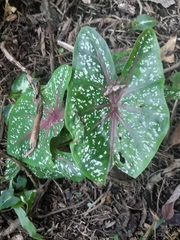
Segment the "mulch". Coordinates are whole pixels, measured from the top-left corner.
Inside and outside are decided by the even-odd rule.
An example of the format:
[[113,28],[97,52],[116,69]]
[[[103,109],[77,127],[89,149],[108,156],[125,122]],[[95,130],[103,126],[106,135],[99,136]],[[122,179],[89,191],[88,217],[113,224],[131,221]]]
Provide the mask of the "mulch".
[[[105,186],[101,186],[87,179],[78,183],[66,179],[50,180],[42,180],[38,190],[38,196],[30,214],[30,218],[38,230],[45,238],[57,240],[81,240],[85,239],[94,240],[98,239],[102,240],[115,239],[116,234],[121,240],[137,240],[146,233],[155,220],[160,218],[162,205],[167,201],[180,181],[179,170],[174,165],[180,158],[180,150],[177,146],[172,148],[169,143],[169,139],[180,119],[180,107],[179,102],[172,101],[168,103],[171,115],[171,121],[170,132],[161,145],[156,155],[146,170],[135,180],[119,172],[115,167],[110,173]],[[180,67],[172,69],[171,67],[180,61],[180,5],[178,1],[167,9],[160,4],[149,1],[92,0],[91,5],[79,0],[53,0],[49,1],[31,0],[10,1],[10,5],[17,8],[13,21],[9,20],[4,8],[4,1],[0,0],[1,5],[0,12],[0,22],[1,42],[6,40],[6,48],[14,57],[18,61],[37,77],[41,77],[41,83],[47,83],[52,73],[59,65],[72,63],[72,54],[71,49],[61,47],[62,42],[68,44],[67,46],[73,46],[77,35],[81,28],[87,25],[96,29],[106,41],[112,52],[128,50],[132,48],[140,32],[136,31],[133,35],[131,31],[132,22],[141,12],[152,16],[156,18],[157,22],[155,29],[160,46],[164,45],[171,36],[177,35],[176,47],[174,51],[175,59],[174,63],[162,63],[167,71],[165,75],[167,84],[169,81],[169,77],[176,72],[180,71]],[[15,100],[8,98],[13,81],[22,73],[21,69],[5,58],[4,54],[0,51],[0,98],[1,108]],[[151,236],[143,239],[175,239],[180,239],[180,203],[178,199],[175,204],[175,214],[173,218],[163,223]],[[1,178],[3,177],[6,166],[4,154],[6,154],[7,128],[0,114],[1,128],[0,134],[1,140],[0,164]],[[9,218],[13,221],[16,217],[14,211],[9,209],[0,213],[0,232],[8,227]],[[20,233],[24,239],[32,239],[20,226],[9,235],[0,239],[10,239]],[[3,182],[0,187],[1,191],[8,188],[8,182]]]

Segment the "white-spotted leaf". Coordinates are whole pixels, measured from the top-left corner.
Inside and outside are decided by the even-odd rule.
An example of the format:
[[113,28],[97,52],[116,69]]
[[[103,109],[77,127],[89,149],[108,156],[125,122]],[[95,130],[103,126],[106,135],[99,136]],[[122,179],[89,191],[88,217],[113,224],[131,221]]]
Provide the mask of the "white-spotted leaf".
[[37,177],[42,178],[50,179],[65,178],[63,177],[73,180],[71,181],[76,181],[78,182],[84,179],[84,175],[81,172],[79,168],[73,159],[71,153],[63,152],[60,151],[56,149],[53,153],[54,154],[55,154],[53,158],[54,164],[51,168],[42,167],[28,166],[29,168]]
[[36,114],[36,107],[33,101],[34,93],[32,89],[29,89],[24,93],[20,97],[15,104],[10,114],[9,120],[9,124],[7,148],[8,153],[13,156],[33,166],[42,167],[50,167],[54,164],[52,159],[52,155],[50,149],[50,140],[54,137],[58,135],[64,125],[64,105],[63,101],[64,95],[71,77],[71,73],[72,69],[68,65],[63,65],[55,70],[52,77],[42,91],[43,105],[43,114],[40,125],[40,130],[39,139],[36,150],[27,157],[25,158],[22,157],[29,148],[29,141],[33,125],[34,118]]
[[117,77],[113,61],[109,50],[106,43],[96,31],[88,27],[84,27],[78,35],[74,49],[73,63],[74,75],[70,83],[68,90],[68,95],[66,105],[66,121],[67,127],[71,134],[74,140],[71,144],[71,149],[73,157],[83,173],[89,178],[98,182],[104,183],[109,169],[110,151],[110,120],[100,123],[103,118],[109,113],[109,107],[97,107],[107,103],[107,99],[103,95],[106,84],[117,79]]
[[139,37],[125,66],[120,79],[117,77],[111,55],[106,43],[96,31],[88,27],[84,27],[80,32],[77,38],[74,50],[73,65],[74,74],[69,86],[66,108],[66,125],[72,136],[73,140],[71,144],[72,154],[77,164],[85,175],[94,181],[104,183],[108,172],[115,162],[122,171],[135,178],[145,169],[155,154],[160,144],[168,130],[169,114],[164,95],[164,77],[162,65],[160,58],[159,47],[156,37],[152,29],[145,30]]
[[[117,134],[119,135],[120,141],[116,141],[116,149],[121,152],[122,156],[125,158],[125,162],[120,160],[116,162],[118,166],[123,171],[132,177],[136,177],[146,168],[157,151],[163,139],[166,135],[169,128],[169,112],[164,95],[164,77],[162,63],[161,63],[159,46],[154,31],[151,29],[147,29],[138,38],[131,54],[124,68],[121,78],[122,83],[127,83],[127,88],[124,89],[121,94],[121,99],[119,105],[120,109],[119,110],[123,121],[121,125],[117,130]],[[117,157],[118,160],[119,155]]]

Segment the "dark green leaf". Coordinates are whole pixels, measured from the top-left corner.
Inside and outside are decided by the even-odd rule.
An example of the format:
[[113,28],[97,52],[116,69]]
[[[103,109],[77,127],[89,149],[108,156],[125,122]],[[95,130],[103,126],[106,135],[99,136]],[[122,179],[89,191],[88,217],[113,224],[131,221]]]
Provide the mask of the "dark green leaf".
[[30,236],[36,239],[42,239],[43,237],[39,234],[38,234],[36,229],[33,223],[31,222],[26,214],[26,213],[23,209],[19,207],[20,208],[14,208],[15,211],[20,221],[20,223],[25,230],[27,230]]
[[17,177],[18,178],[14,179],[13,184],[14,189],[16,189],[21,190],[25,188],[27,183],[27,178],[24,176],[19,176],[21,175],[17,176]]
[[54,150],[58,149],[64,151],[66,150],[64,150],[65,148],[68,152],[69,148],[66,146],[68,145],[71,140],[72,142],[72,138],[70,134],[67,130],[68,129],[64,128],[62,130],[58,136],[51,139],[51,152],[53,153]]
[[178,89],[180,92],[180,72],[178,72],[174,74],[170,77],[170,79],[173,83],[173,86],[171,87]]
[[13,104],[9,104],[5,106],[3,106],[3,109],[2,114],[6,124],[8,124],[8,122],[9,116],[13,106]]
[[14,196],[14,189],[10,189],[12,188],[8,189],[7,189],[3,191],[0,197],[0,209],[3,209],[11,207],[18,203],[20,200],[19,198]]

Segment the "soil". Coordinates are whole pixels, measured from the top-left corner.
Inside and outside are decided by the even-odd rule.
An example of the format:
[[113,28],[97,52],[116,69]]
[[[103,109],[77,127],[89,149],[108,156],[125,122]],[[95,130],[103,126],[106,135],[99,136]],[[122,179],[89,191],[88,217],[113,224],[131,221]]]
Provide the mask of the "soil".
[[[65,240],[83,239],[96,240],[125,239],[137,240],[146,233],[143,239],[175,239],[180,239],[180,200],[176,201],[174,206],[175,212],[172,218],[166,221],[150,235],[153,224],[162,217],[161,209],[180,182],[180,176],[178,166],[180,155],[180,149],[177,143],[171,147],[170,138],[180,120],[180,107],[178,101],[170,101],[168,104],[171,115],[170,131],[162,143],[157,153],[148,167],[137,179],[132,179],[114,168],[109,174],[106,185],[102,186],[87,179],[78,183],[66,179],[46,180],[40,180],[37,197],[29,216],[36,227],[38,232],[43,235],[44,239]],[[80,0],[52,0],[48,1],[32,0],[27,1],[23,0],[9,0],[9,4],[17,9],[12,15],[5,7],[5,1],[0,0],[0,22],[1,42],[6,41],[6,48],[16,60],[41,79],[41,83],[47,83],[54,69],[65,63],[71,65],[72,61],[72,51],[65,48],[61,53],[62,46],[58,45],[60,41],[67,43],[70,47],[74,45],[77,34],[83,26],[90,26],[96,29],[106,41],[112,52],[128,50],[132,48],[140,32],[131,33],[131,24],[140,13],[148,14],[156,19],[157,23],[154,28],[161,48],[172,36],[177,35],[175,49],[168,53],[170,55],[174,54],[174,63],[163,62],[165,73],[166,83],[170,84],[169,77],[180,70],[180,51],[180,1],[176,0],[174,4],[166,8],[156,1],[130,0],[92,0],[90,4]],[[0,98],[1,108],[14,101],[8,97],[13,82],[23,71],[6,58],[3,52],[0,52]],[[0,133],[0,169],[2,180],[6,167],[6,157],[7,127],[2,118],[0,113],[1,128]],[[8,229],[10,223],[17,218],[13,210],[5,209],[0,212],[0,232]],[[4,237],[0,235],[0,239],[13,239],[16,235],[17,239],[34,239],[19,225]],[[1,191],[8,188],[9,183],[5,180],[0,187]],[[158,2],[171,2],[163,0]]]

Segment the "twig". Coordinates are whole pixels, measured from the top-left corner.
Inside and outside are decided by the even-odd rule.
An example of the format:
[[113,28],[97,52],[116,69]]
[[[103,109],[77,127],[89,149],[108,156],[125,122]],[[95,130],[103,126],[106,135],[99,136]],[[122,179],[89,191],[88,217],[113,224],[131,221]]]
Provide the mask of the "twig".
[[180,62],[177,63],[168,68],[164,69],[164,73],[166,73],[180,67]]
[[59,185],[55,180],[52,180],[56,185],[62,195],[65,205],[66,205],[66,199],[64,195],[63,191]]
[[3,158],[10,159],[20,167],[20,169],[26,173],[27,177],[29,177],[35,188],[36,190],[37,188],[37,184],[35,180],[34,181],[34,177],[36,180],[36,178],[33,174],[26,166],[24,163],[9,155],[5,153],[1,150],[0,151],[1,156],[3,156]]
[[65,42],[58,40],[57,39],[57,44],[70,52],[73,52],[74,48],[73,46]]
[[36,195],[30,210],[31,217],[33,213],[33,216],[37,215],[37,210],[39,203],[39,202],[47,190],[49,185],[51,181],[51,179],[49,179],[43,184],[41,184],[39,180],[38,186],[39,185],[37,189],[36,190]]
[[158,220],[159,220],[159,217],[154,213],[153,212],[150,208],[150,211],[152,215],[154,220],[153,221],[153,222],[147,230],[145,234],[143,235],[142,240],[147,240],[148,239],[150,234],[151,234],[151,232],[156,225]]
[[139,15],[143,14],[142,13],[142,5],[140,0],[137,0],[137,1],[139,5],[140,10]]
[[174,116],[175,116],[178,105],[178,100],[176,100],[173,105],[173,107],[171,115],[170,123],[172,126],[173,119],[174,121]]
[[12,233],[20,226],[20,222],[19,219],[17,219],[13,220],[14,221],[10,220],[8,221],[10,225],[9,226],[9,227],[4,230],[5,231],[0,232],[0,238],[1,236],[4,237],[11,234]]
[[[100,197],[94,202],[93,203],[89,208],[84,214],[84,216],[85,216],[94,210],[100,207],[105,201],[106,197],[108,194],[111,188],[112,184],[113,183],[109,182],[109,185],[107,190],[104,194],[100,195]],[[100,201],[100,202],[98,205],[97,203]]]
[[41,0],[41,8],[44,12],[47,23],[47,31],[49,36],[50,50],[50,61],[51,75],[54,71],[54,61],[55,63],[54,54],[54,42],[52,28],[52,18],[50,9],[50,5],[48,0]]
[[3,98],[2,105],[0,107],[0,142],[1,142],[4,130],[4,118],[2,117],[2,113],[5,100],[5,95]]
[[71,209],[75,209],[79,207],[85,203],[88,199],[87,197],[86,199],[82,201],[77,204],[63,208],[56,210],[44,215],[40,215],[36,217],[39,218],[44,218],[50,216],[54,214],[61,213],[59,212],[65,211]]
[[30,75],[30,72],[17,61],[16,62],[15,58],[11,55],[10,54],[6,49],[5,47],[6,43],[7,42],[3,41],[0,46],[2,51],[7,59],[11,62],[13,63],[20,69],[27,74]]
[[39,136],[40,128],[40,124],[43,112],[43,106],[41,97],[40,92],[40,85],[38,81],[36,86],[35,93],[34,103],[37,105],[37,112],[36,116],[34,120],[33,127],[33,131],[32,131],[29,143],[30,145],[30,149],[22,156],[25,157],[26,157],[30,155],[35,149],[37,145]]

